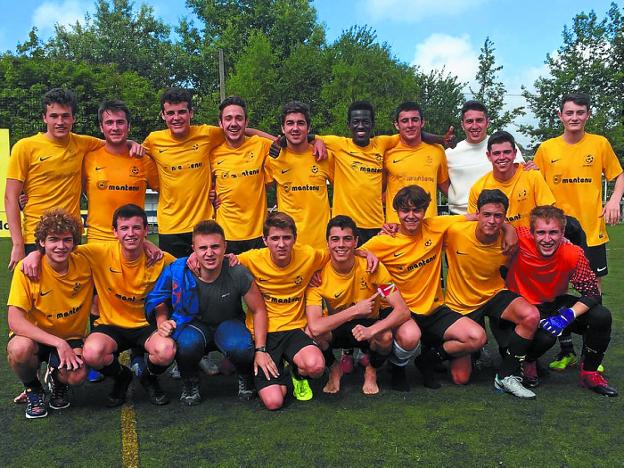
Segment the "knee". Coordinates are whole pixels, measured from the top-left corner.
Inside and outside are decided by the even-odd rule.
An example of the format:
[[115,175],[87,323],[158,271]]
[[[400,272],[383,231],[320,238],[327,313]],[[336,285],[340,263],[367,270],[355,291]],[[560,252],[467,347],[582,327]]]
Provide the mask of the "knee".
[[310,353],[303,357],[301,365],[302,366],[298,366],[301,373],[314,378],[318,378],[324,373],[325,369],[325,361],[319,349],[318,352]]
[[269,410],[274,411],[279,409],[283,406],[284,400],[284,396],[282,392],[277,389],[274,391],[269,391],[268,389],[264,389],[267,391],[260,391],[260,397],[265,407]]
[[103,358],[106,350],[104,345],[98,341],[92,340],[91,341],[87,339],[85,343],[83,348],[82,355],[84,360],[89,366],[96,367],[102,365]]
[[520,316],[520,323],[523,327],[532,331],[537,330],[539,324],[540,318],[540,314],[538,310],[535,306],[531,306],[526,308]]
[[588,311],[589,316],[588,317],[591,328],[599,330],[610,330],[612,323],[612,317],[610,311],[605,307],[601,305],[596,305]]
[[420,341],[421,335],[420,330],[416,324],[410,320],[411,321],[406,322],[397,330],[394,338],[398,345],[405,350],[411,350],[416,349]]
[[392,332],[388,330],[388,331],[379,334],[375,336],[374,343],[376,350],[388,350],[392,347],[392,343],[393,339]]
[[34,341],[23,337],[14,337],[7,345],[7,357],[10,364],[19,364],[27,362],[34,356],[37,350],[37,346]]
[[475,324],[476,326],[467,331],[465,343],[466,343],[468,348],[472,351],[475,351],[483,347],[487,342],[487,336],[484,329],[480,326]]
[[[150,359],[156,364],[165,365],[171,362],[174,358],[176,354],[176,348],[174,340],[170,338],[162,338],[158,337],[161,338],[156,340],[150,350],[149,348]],[[155,336],[152,338],[156,338]]]

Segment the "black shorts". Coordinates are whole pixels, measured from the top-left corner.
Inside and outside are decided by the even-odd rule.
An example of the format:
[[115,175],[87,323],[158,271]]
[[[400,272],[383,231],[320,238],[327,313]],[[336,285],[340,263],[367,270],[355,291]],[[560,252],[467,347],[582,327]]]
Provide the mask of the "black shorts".
[[35,243],[29,244],[28,242],[24,247],[25,251],[25,255],[27,255],[37,250],[36,245]]
[[381,230],[381,228],[362,228],[356,227],[356,233],[358,237],[358,242],[357,246],[359,247],[378,234]]
[[288,361],[292,366],[294,356],[303,348],[310,345],[318,346],[302,329],[296,329],[292,330],[267,333],[267,342],[266,346],[267,350],[278,369],[279,373],[279,378],[268,380],[261,369],[254,378],[257,391],[272,385],[287,385],[289,380],[284,371],[284,360]]
[[369,341],[357,341],[353,335],[352,331],[355,326],[362,325],[365,327],[369,327],[376,323],[377,319],[354,319],[341,325],[332,331],[332,336],[331,347],[335,349],[344,348],[359,348],[365,351],[369,349]]
[[227,243],[226,253],[231,253],[237,255],[253,249],[259,249],[265,247],[262,237],[258,237],[253,239],[236,241],[232,240],[228,240]]
[[606,248],[606,244],[602,244],[600,245],[587,247],[586,256],[590,263],[590,267],[597,277],[603,277],[608,274],[608,270]]
[[422,342],[431,346],[435,346],[444,342],[444,335],[447,329],[464,316],[443,305],[435,309],[431,315],[413,314],[412,312],[412,317],[415,321],[421,330],[422,336]]
[[101,333],[107,335],[115,341],[117,345],[116,353],[120,353],[128,349],[138,347],[144,348],[144,345],[147,340],[156,330],[156,326],[151,324],[143,327],[135,328],[124,328],[111,325],[106,325],[102,324],[95,327],[91,333]]
[[[42,344],[36,342],[38,347],[37,353],[38,361],[41,362],[47,362],[50,366],[54,368],[58,368],[60,361],[56,347],[51,346]],[[84,339],[70,339],[66,340],[72,349],[82,349],[84,344]],[[8,340],[9,341],[17,335],[11,335]]]
[[163,251],[167,252],[177,258],[186,257],[192,253],[192,231],[187,233],[171,234],[159,234],[159,248]]
[[501,320],[501,315],[514,300],[521,296],[514,292],[507,290],[501,290],[487,302],[478,309],[466,315],[470,318],[484,327],[485,322],[484,320],[485,316],[497,321]]

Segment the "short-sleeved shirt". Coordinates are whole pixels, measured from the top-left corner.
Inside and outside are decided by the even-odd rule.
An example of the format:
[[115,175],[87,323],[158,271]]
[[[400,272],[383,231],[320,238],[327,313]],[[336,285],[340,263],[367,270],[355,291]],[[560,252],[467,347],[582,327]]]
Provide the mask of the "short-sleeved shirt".
[[526,171],[521,166],[516,166],[516,171],[513,177],[506,181],[500,181],[495,178],[492,171],[479,179],[472,187],[470,191],[468,213],[476,213],[479,194],[485,189],[499,189],[509,198],[509,207],[506,214],[506,221],[515,227],[530,226],[530,211],[537,206],[555,204],[555,198],[539,172],[534,170]]
[[265,185],[269,179],[266,164],[267,156],[272,142],[268,139],[257,136],[253,136],[245,139],[244,143],[238,148],[232,148],[226,143],[221,144],[212,151],[210,157],[212,172],[215,178],[215,186],[220,205],[216,212],[216,220],[224,230],[226,240],[239,241],[253,239],[262,236],[263,223],[267,212],[267,205]]
[[45,211],[54,208],[63,208],[77,218],[80,216],[80,198],[82,191],[81,171],[85,154],[104,145],[103,141],[92,137],[70,133],[68,143],[62,144],[52,140],[42,133],[18,141],[13,147],[9,160],[6,178],[23,182],[23,191],[29,198],[23,212],[24,222],[22,227],[25,243],[35,243],[34,232],[37,224]]
[[588,246],[595,246],[609,242],[604,219],[601,215],[602,211],[602,174],[610,181],[622,173],[622,167],[607,139],[598,135],[586,133],[577,144],[569,144],[560,136],[546,141],[540,145],[535,156],[535,162],[539,167],[556,200],[556,206],[562,209],[568,215],[576,217],[586,233]]
[[448,269],[445,294],[445,303],[453,310],[464,315],[468,314],[480,308],[505,287],[504,281],[500,274],[500,267],[506,264],[506,258],[502,252],[502,233],[493,244],[485,244],[478,240],[476,236],[477,222],[457,222],[449,228],[446,234],[445,247]]
[[201,320],[207,324],[213,326],[217,326],[224,321],[233,319],[242,321],[246,320],[242,305],[242,298],[249,290],[253,281],[253,277],[247,268],[242,265],[238,265],[230,267],[227,260],[223,264],[221,272],[218,278],[214,281],[210,283],[206,283],[194,275],[198,286],[199,303]]
[[297,243],[309,245],[318,249],[326,248],[325,230],[330,217],[330,207],[327,186],[327,182],[333,180],[333,172],[330,168],[333,164],[333,156],[330,152],[328,160],[317,162],[310,148],[300,154],[289,149],[284,149],[277,159],[269,158],[269,170],[271,178],[276,181],[278,209],[288,214],[294,219],[297,229]]
[[17,307],[23,310],[27,319],[39,328],[53,335],[66,340],[82,338],[86,336],[93,292],[93,283],[90,266],[84,258],[72,253],[69,257],[68,271],[61,275],[53,269],[43,256],[41,264],[41,271],[39,280],[35,281],[29,279],[21,270],[22,262],[19,262],[14,272],[7,305]]
[[158,176],[153,161],[149,158],[133,158],[127,154],[114,154],[107,151],[105,146],[87,154],[84,161],[84,176],[86,184],[86,192],[89,205],[87,220],[87,236],[89,242],[98,241],[115,241],[112,229],[112,219],[114,211],[121,206],[131,203],[144,208],[145,198],[145,193],[148,183],[153,189],[158,189]]
[[[330,314],[339,312],[348,308],[360,301],[367,299],[376,293],[378,287],[394,282],[383,264],[379,264],[375,272],[366,272],[367,260],[362,257],[355,257],[355,262],[351,271],[345,274],[337,273],[329,261],[323,268],[321,272],[321,284],[317,287],[309,287],[306,292],[306,305],[322,306],[324,300]],[[371,318],[378,317],[381,298],[377,296]]]
[[432,145],[423,142],[415,147],[411,147],[402,143],[387,151],[385,155],[384,164],[387,175],[386,200],[386,220],[390,223],[399,223],[398,215],[393,207],[393,200],[397,193],[403,188],[410,185],[418,185],[431,195],[431,201],[425,214],[426,217],[437,215],[437,185],[445,182],[449,179],[445,151],[440,145]]
[[[305,313],[305,290],[313,275],[316,271],[321,269],[328,259],[329,255],[326,250],[318,250],[306,245],[296,244],[293,248],[290,264],[283,268],[279,267],[272,261],[269,250],[265,248],[247,251],[238,257],[241,263],[249,269],[254,277],[266,304],[268,320],[268,332],[286,331],[296,329],[303,329],[307,324]],[[251,314],[247,313],[246,326],[253,332],[253,324]]]
[[393,237],[389,235],[379,235],[372,238],[360,248],[373,252],[385,266],[394,280],[412,313],[422,315],[429,315],[444,302],[440,281],[442,263],[441,259],[444,237],[451,224],[466,219],[462,216],[435,216],[423,219],[416,235],[405,235],[399,232]]
[[398,143],[400,137],[396,136],[379,136],[371,138],[369,144],[364,147],[357,146],[351,138],[336,136],[318,136],[334,155],[334,169],[335,175],[333,195],[333,215],[346,215],[352,218],[358,228],[369,229],[381,228],[384,220],[382,200],[383,165],[384,152]]
[[76,252],[79,256],[84,257],[90,265],[96,289],[98,293],[99,309],[100,315],[95,323],[97,325],[110,325],[122,328],[136,328],[147,326],[144,309],[144,301],[147,294],[152,288],[164,267],[176,259],[172,256],[165,252],[162,258],[149,267],[146,264],[146,258],[143,253],[135,260],[131,261],[124,259],[119,242],[98,242],[76,247]]
[[150,133],[143,144],[151,157],[155,161],[159,177],[160,189],[157,216],[159,232],[163,234],[176,234],[192,232],[194,226],[201,221],[213,218],[213,208],[208,196],[212,182],[209,155],[210,151],[224,141],[222,130],[218,127],[206,125],[190,126],[189,136],[182,140],[176,140],[168,129]]

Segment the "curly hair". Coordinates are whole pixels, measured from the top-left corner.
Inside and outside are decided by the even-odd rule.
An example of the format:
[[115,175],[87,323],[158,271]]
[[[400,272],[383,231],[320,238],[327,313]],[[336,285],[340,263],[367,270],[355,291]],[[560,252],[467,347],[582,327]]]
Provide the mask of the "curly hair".
[[73,239],[74,245],[79,245],[82,234],[82,222],[65,210],[60,208],[56,208],[45,212],[41,218],[35,229],[35,240],[37,248],[40,252],[44,253],[44,249],[41,245],[50,234],[59,234],[70,233]]

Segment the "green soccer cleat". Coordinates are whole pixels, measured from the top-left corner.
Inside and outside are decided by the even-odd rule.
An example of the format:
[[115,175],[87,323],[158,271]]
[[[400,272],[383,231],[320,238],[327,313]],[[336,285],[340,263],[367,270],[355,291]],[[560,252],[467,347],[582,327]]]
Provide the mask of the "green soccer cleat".
[[293,395],[297,400],[302,401],[307,401],[313,399],[313,393],[311,388],[307,379],[296,379],[293,375],[291,377],[293,384]]
[[576,366],[578,362],[578,359],[575,353],[571,352],[572,353],[565,354],[559,353],[556,357],[549,365],[549,369],[556,371],[563,371],[567,368]]

